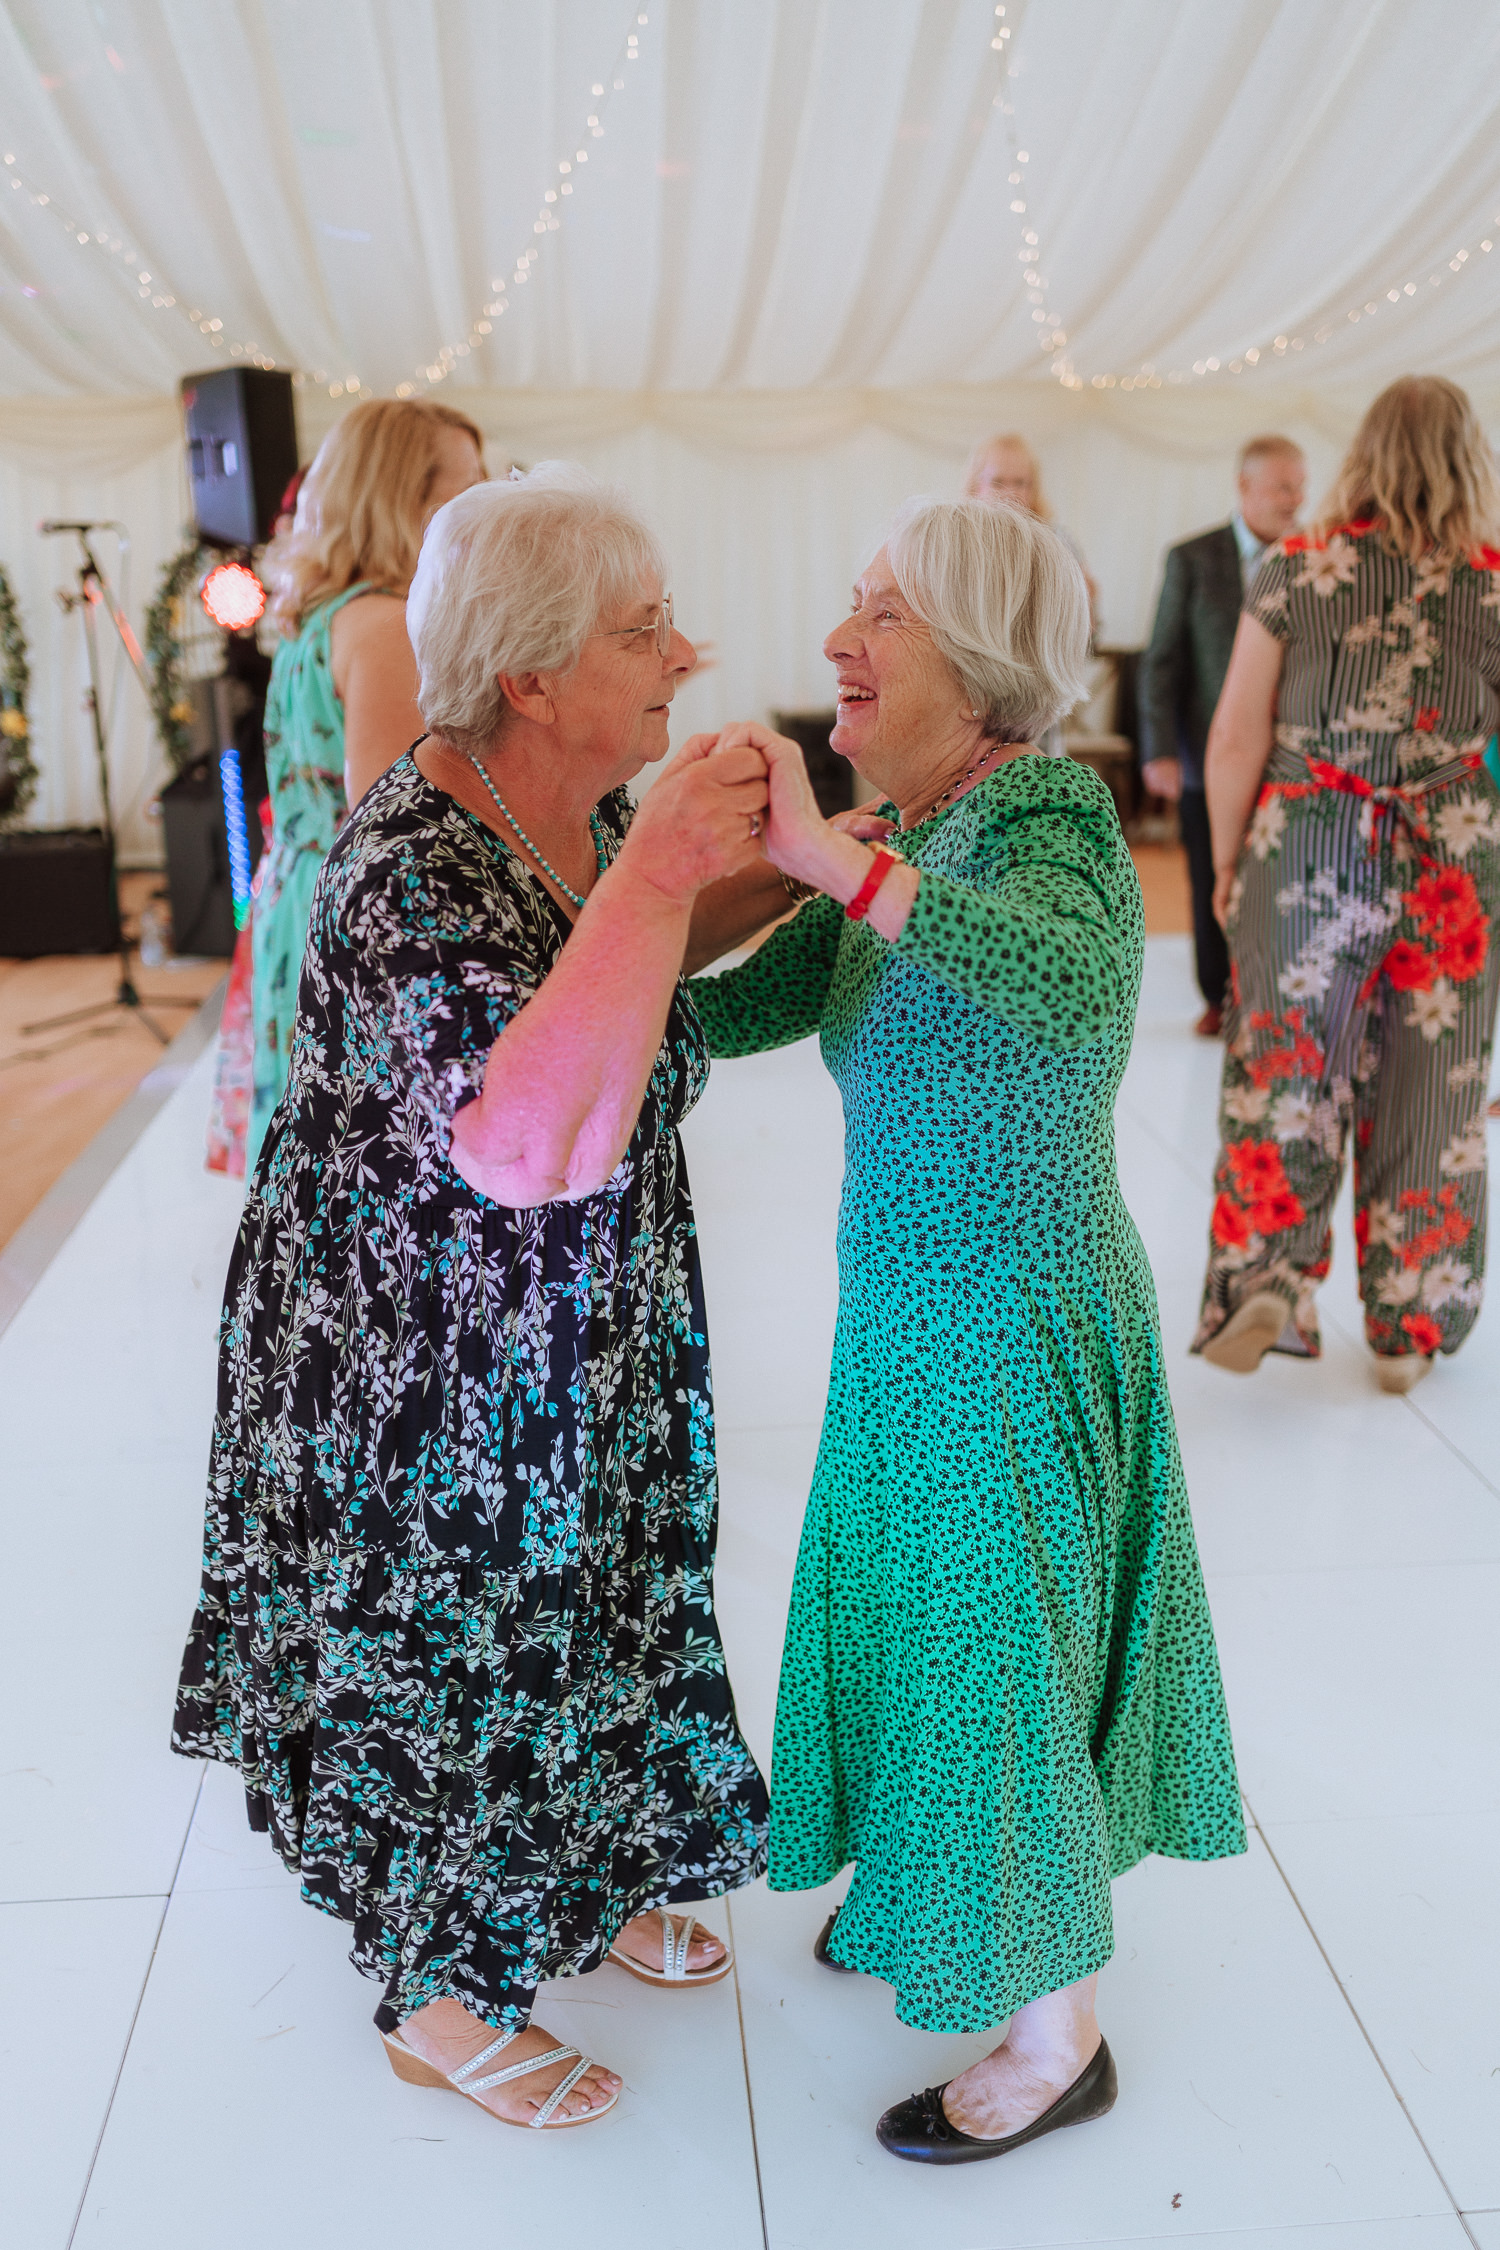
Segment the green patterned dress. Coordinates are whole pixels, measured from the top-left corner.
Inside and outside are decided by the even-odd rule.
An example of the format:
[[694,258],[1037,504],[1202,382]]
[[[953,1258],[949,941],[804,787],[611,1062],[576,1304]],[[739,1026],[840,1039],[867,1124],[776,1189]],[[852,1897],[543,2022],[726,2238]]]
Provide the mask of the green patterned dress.
[[253,1073],[244,1176],[251,1179],[270,1119],[286,1087],[301,970],[315,883],[346,812],[343,708],[334,687],[329,628],[334,613],[370,588],[361,582],[309,613],[297,635],[276,650],[266,708],[263,734],[274,831],[256,893],[252,924]]
[[1233,1753],[1169,1399],[1151,1269],[1118,1187],[1112,1109],[1130,1048],[1144,952],[1139,886],[1107,791],[1085,767],[1027,754],[899,841],[923,878],[904,933],[893,947],[826,898],[809,904],[743,965],[691,986],[714,1056],[748,1055],[818,1032],[845,1107],[846,1171],[839,1226],[840,1304],[829,1398],[793,1592],[776,1719],[770,1876],[775,1889],[814,1888],[856,1863],[831,1947],[839,1961],[890,1981],[902,2019],[934,2031],[975,2032],[1103,1965],[1113,1950],[1109,1880],[1150,1853],[1205,1860],[1246,1848]]

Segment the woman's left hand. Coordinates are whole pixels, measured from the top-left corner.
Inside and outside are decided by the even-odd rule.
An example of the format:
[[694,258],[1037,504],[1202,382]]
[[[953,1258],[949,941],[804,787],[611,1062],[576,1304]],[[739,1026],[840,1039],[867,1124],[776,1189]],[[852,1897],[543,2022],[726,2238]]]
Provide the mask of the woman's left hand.
[[833,817],[828,824],[834,830],[868,843],[878,843],[895,831],[898,824],[866,808],[857,808]]
[[1235,878],[1235,869],[1231,867],[1216,871],[1212,899],[1212,911],[1221,928],[1227,932],[1230,898]]

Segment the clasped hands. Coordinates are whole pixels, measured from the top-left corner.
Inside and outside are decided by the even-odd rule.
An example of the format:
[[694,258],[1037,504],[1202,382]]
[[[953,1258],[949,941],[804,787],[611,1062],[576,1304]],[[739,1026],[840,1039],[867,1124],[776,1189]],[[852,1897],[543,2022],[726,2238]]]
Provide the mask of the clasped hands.
[[755,722],[743,721],[689,738],[644,798],[630,833],[638,857],[649,843],[652,880],[681,895],[766,862],[788,877],[824,890],[835,886],[839,839],[877,842],[894,824],[869,812],[849,812],[828,822],[817,805],[798,744]]

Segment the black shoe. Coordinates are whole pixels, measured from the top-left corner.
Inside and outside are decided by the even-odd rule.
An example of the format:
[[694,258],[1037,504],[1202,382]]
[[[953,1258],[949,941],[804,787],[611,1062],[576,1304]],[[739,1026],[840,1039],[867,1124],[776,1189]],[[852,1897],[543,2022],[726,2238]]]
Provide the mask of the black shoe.
[[949,2121],[941,2101],[947,2086],[930,2088],[891,2107],[880,2119],[876,2129],[878,2141],[892,2154],[916,2162],[940,2165],[974,2162],[1002,2155],[1059,2128],[1098,2118],[1113,2108],[1117,2095],[1117,2074],[1107,2043],[1101,2039],[1099,2049],[1076,2081],[1053,2104],[1028,2126],[1002,2139],[975,2138],[961,2131]]
[[839,1973],[848,1974],[859,1973],[847,1965],[833,1958],[828,1951],[828,1942],[834,1930],[837,1917],[837,1912],[829,1916],[815,1943],[813,1950],[815,1959],[826,1967]]

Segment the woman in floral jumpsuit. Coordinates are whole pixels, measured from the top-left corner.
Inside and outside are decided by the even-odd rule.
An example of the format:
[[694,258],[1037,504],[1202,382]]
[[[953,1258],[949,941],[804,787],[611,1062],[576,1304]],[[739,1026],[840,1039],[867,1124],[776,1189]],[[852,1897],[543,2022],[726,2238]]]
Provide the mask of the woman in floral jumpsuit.
[[1316,1288],[1329,1271],[1332,1213],[1352,1132],[1356,1230],[1366,1332],[1384,1389],[1405,1390],[1469,1333],[1481,1304],[1486,1212],[1485,1100],[1500,967],[1490,937],[1500,898],[1500,794],[1483,764],[1500,688],[1500,491],[1491,454],[1463,392],[1437,378],[1397,383],[1371,406],[1316,530],[1273,548],[1252,585],[1209,747],[1207,782],[1222,911],[1233,962],[1208,1273],[1194,1351],[1237,1372],[1250,1372],[1268,1349],[1317,1357]]

